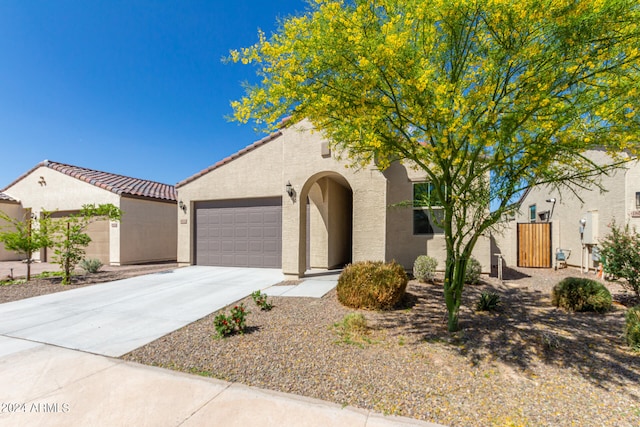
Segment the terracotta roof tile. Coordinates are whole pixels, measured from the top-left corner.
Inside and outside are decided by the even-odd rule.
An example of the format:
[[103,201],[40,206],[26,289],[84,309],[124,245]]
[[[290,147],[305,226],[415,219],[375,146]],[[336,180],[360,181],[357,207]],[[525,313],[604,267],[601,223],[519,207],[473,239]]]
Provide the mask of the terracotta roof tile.
[[46,167],[109,191],[119,195],[125,195],[171,201],[176,201],[176,192],[174,186],[155,182],[106,172],[45,160],[16,180],[9,187],[22,179],[39,167]]
[[4,201],[17,202],[17,201],[8,195],[4,193],[0,192],[0,200]]

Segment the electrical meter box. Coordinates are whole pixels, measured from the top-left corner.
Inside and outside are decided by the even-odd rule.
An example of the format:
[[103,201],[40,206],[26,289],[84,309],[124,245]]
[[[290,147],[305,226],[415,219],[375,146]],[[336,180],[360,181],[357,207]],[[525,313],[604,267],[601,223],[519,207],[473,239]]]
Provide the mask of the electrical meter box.
[[582,230],[582,244],[593,245],[598,243],[598,210],[586,212],[586,214],[582,217],[587,221]]

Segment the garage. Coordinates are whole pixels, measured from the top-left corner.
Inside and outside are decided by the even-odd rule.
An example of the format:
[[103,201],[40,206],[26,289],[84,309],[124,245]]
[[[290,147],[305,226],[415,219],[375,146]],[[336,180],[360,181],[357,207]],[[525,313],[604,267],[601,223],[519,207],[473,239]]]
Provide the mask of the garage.
[[195,265],[242,267],[281,268],[282,252],[282,197],[271,198],[231,200],[196,202],[195,207],[194,226],[195,234]]

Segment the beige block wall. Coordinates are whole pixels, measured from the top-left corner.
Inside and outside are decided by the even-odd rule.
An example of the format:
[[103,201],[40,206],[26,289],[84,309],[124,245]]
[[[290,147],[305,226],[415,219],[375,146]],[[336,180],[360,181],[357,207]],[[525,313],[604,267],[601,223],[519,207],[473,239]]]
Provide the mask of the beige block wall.
[[[23,220],[25,213],[26,213],[19,203],[4,201],[0,201],[0,210],[6,214],[11,218],[18,220]],[[17,253],[5,250],[3,243],[0,243],[0,261],[15,261],[25,259],[25,256]],[[10,224],[1,219],[0,220],[0,231],[8,231],[11,229],[6,227]]]
[[[629,170],[618,170],[610,175],[601,177],[601,183],[607,191],[602,194],[598,188],[587,190],[576,188],[579,198],[567,190],[559,192],[544,186],[532,188],[523,201],[519,212],[511,223],[511,230],[498,238],[498,246],[504,251],[506,265],[516,266],[517,262],[517,223],[529,222],[529,207],[535,204],[537,213],[553,209],[551,220],[552,226],[552,248],[555,264],[555,251],[559,249],[570,250],[568,265],[576,267],[584,266],[595,268],[591,255],[592,246],[582,243],[596,243],[610,231],[609,225],[614,220],[619,224],[623,224],[630,220],[630,207],[635,201],[634,183],[640,183],[640,168],[636,161]],[[611,161],[607,155],[598,151],[592,151],[587,155],[601,165]],[[587,226],[582,240],[580,232],[580,221],[587,218]],[[556,198],[555,206],[545,200]]]
[[[413,184],[426,181],[426,173],[406,167],[398,163],[394,163],[383,173],[388,179],[389,190],[388,195],[388,201],[389,209],[387,217],[387,254],[388,259],[394,259],[408,270],[412,270],[414,261],[418,255],[427,255],[434,258],[438,261],[438,270],[444,270],[446,263],[446,244],[443,234],[423,235],[413,235],[413,210],[411,206],[396,206],[400,203],[410,203],[413,199]],[[479,238],[472,255],[481,263],[483,272],[487,273],[491,271],[490,237]]]
[[111,229],[120,228],[120,260],[111,259],[113,263],[128,264],[162,261],[175,261],[177,257],[177,208],[175,203],[170,203],[126,197],[122,197],[120,204],[123,214],[121,223],[115,222],[111,224]]
[[177,252],[178,262],[183,265],[193,264],[193,255],[192,250],[194,233],[193,224],[194,204],[199,201],[271,197],[278,197],[287,196],[284,191],[286,183],[283,179],[282,164],[282,140],[278,138],[200,177],[196,180],[178,188],[178,199],[187,206],[187,212],[178,211],[178,239]]
[[[353,261],[366,260],[385,260],[386,178],[374,168],[356,169],[345,168],[345,164],[330,156],[323,156],[323,146],[326,142],[319,133],[310,132],[311,126],[307,121],[283,130],[283,135],[178,188],[179,199],[189,206],[188,214],[178,213],[178,261],[182,264],[193,263],[193,205],[197,201],[281,196],[283,201],[283,272],[291,276],[300,276],[306,269],[306,199],[317,180],[327,177],[352,191],[353,215],[352,214]],[[322,235],[327,232],[316,227],[309,237],[313,245],[323,241],[329,244],[329,239]],[[336,206],[345,203],[345,192],[335,189],[334,194]],[[329,234],[340,234],[343,225],[338,224],[339,218],[333,217],[334,224]],[[295,200],[289,197],[285,191],[285,186],[289,181],[295,190]],[[333,242],[339,246],[343,242]]]
[[[189,212],[178,214],[178,262],[190,265],[193,261],[193,205],[198,201],[281,196],[283,201],[283,273],[293,277],[301,275],[306,269],[306,197],[311,196],[310,228],[311,266],[328,267],[338,264],[351,253],[352,261],[378,260],[387,261],[395,260],[410,270],[417,255],[426,254],[436,257],[443,268],[446,254],[443,236],[413,236],[413,216],[411,208],[396,208],[389,206],[395,203],[412,199],[412,182],[424,180],[424,177],[398,164],[381,173],[374,165],[359,169],[348,168],[346,162],[337,160],[335,153],[328,157],[322,148],[327,144],[320,132],[312,132],[310,122],[304,121],[282,131],[282,135],[189,183],[178,188],[179,199],[189,206]],[[487,236],[478,243],[474,255],[481,263],[485,272],[491,270],[490,240]],[[295,201],[284,190],[289,181],[295,190]],[[352,231],[350,248],[347,230],[350,222]],[[351,219],[348,213],[348,205],[352,206]]]

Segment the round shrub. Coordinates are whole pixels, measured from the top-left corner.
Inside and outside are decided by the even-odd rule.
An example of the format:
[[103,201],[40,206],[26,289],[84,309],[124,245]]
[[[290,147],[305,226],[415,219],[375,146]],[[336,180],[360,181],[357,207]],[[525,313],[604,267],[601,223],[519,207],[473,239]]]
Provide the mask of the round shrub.
[[590,311],[599,312],[605,312],[611,308],[612,300],[611,294],[604,285],[596,281],[585,278],[581,278],[569,277],[556,284],[552,291],[552,303],[557,307],[564,308],[571,311],[582,312]]
[[435,271],[438,263],[436,259],[425,255],[421,255],[417,257],[414,263],[413,270],[413,275],[418,281],[426,283],[434,280],[435,276]]
[[468,261],[467,266],[465,272],[465,283],[474,285],[479,283],[482,270],[482,266],[478,260],[472,257]]
[[405,292],[408,281],[404,268],[395,262],[388,263],[367,261],[347,265],[338,279],[337,290],[338,299],[343,305],[354,308],[375,309],[391,309],[400,301]]
[[626,314],[625,336],[628,344],[632,348],[637,351],[640,351],[640,305],[638,305],[629,309]]

